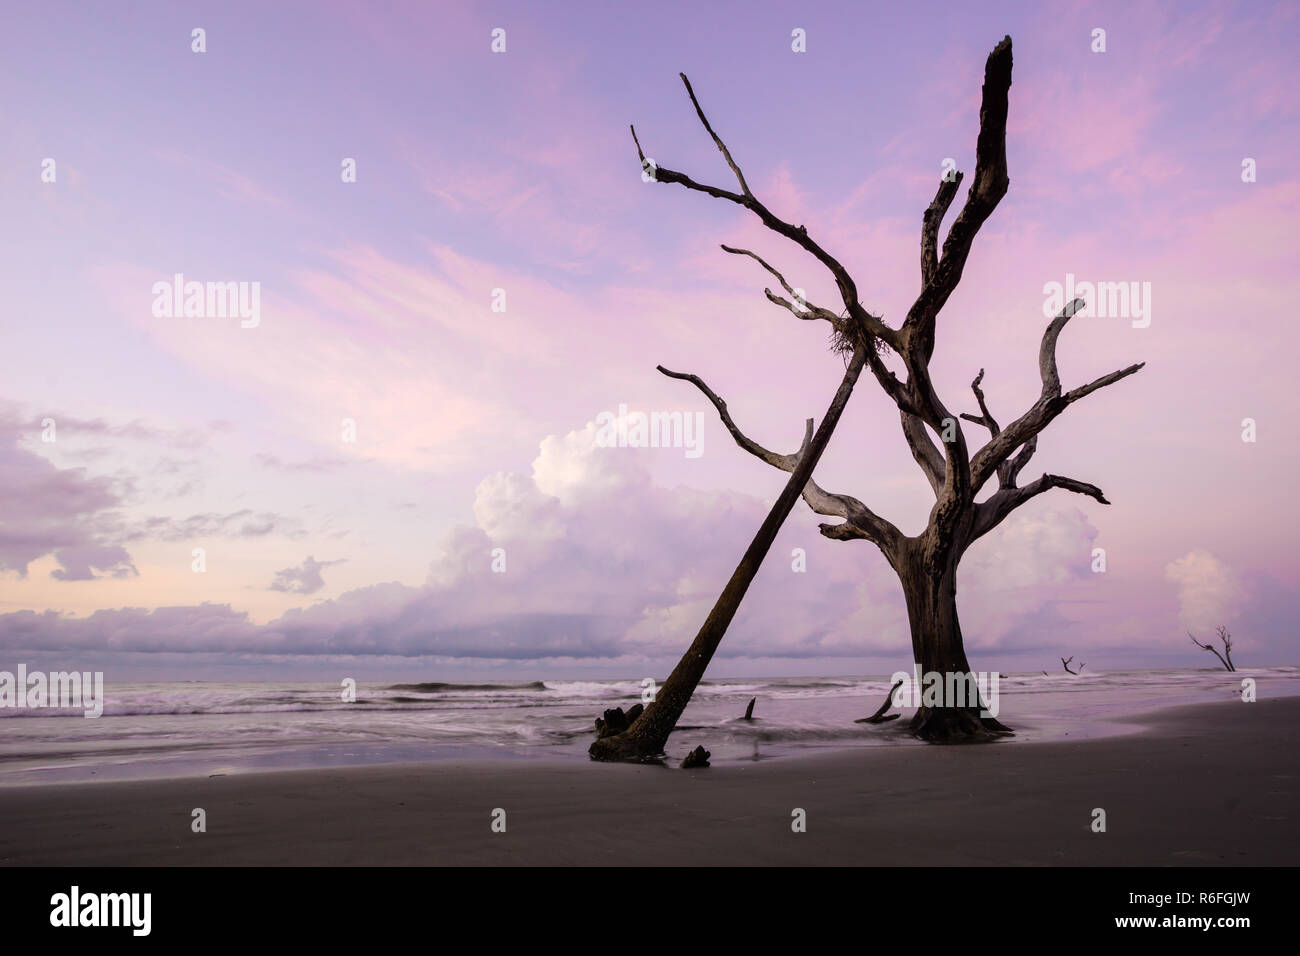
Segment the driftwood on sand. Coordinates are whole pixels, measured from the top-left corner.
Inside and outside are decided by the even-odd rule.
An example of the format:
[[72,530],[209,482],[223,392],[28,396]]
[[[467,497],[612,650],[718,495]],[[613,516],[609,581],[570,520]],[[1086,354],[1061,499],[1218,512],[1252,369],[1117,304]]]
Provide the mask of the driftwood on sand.
[[680,767],[684,769],[701,768],[710,766],[709,761],[711,753],[702,746],[698,746],[681,761]]
[[902,685],[903,681],[899,680],[892,686],[885,699],[876,712],[869,717],[855,720],[855,723],[881,723],[900,718],[900,714],[887,714],[893,703],[894,694]]

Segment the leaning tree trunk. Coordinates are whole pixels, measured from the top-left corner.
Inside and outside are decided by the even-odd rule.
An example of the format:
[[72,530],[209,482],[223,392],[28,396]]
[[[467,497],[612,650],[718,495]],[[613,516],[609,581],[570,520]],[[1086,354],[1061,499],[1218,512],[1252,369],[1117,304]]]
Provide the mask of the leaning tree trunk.
[[667,741],[700,681],[782,525],[803,492],[836,426],[866,360],[869,344],[859,346],[853,354],[838,390],[815,434],[803,450],[789,480],[758,531],[690,647],[658,691],[654,699],[628,729],[618,734],[596,740],[589,749],[590,756],[597,760],[638,760],[662,754]]
[[[956,571],[962,548],[952,547],[947,558],[939,562],[927,562],[924,556],[926,535],[904,543],[900,560],[895,565],[903,587],[910,624],[914,660],[919,667],[920,675],[939,674],[947,681],[950,676],[965,687],[977,687],[965,653],[956,602]],[[965,740],[1009,733],[1009,729],[992,717],[980,716],[986,702],[976,693],[959,702],[945,696],[938,706],[922,701],[911,722],[911,729],[919,738],[935,742]]]

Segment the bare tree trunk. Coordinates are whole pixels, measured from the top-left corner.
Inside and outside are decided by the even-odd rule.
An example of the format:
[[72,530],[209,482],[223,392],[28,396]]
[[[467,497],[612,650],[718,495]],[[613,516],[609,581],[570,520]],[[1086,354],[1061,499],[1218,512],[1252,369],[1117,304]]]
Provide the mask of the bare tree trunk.
[[755,536],[690,647],[638,719],[625,732],[596,740],[589,749],[590,757],[597,760],[633,760],[662,755],[668,739],[703,675],[782,525],[811,479],[813,471],[831,437],[866,360],[867,346],[860,346],[853,354],[834,399],[811,441],[806,443],[786,485]]
[[[961,549],[950,547],[948,558],[936,563],[925,559],[925,541],[931,532],[920,538],[908,539],[895,566],[903,587],[909,617],[914,657],[922,675],[938,674],[958,680],[968,687],[975,687],[974,676],[966,657],[956,603],[956,572]],[[935,742],[1010,733],[1009,729],[994,718],[981,716],[985,703],[977,693],[961,707],[946,698],[940,706],[920,705],[911,722],[911,729],[919,738]]]

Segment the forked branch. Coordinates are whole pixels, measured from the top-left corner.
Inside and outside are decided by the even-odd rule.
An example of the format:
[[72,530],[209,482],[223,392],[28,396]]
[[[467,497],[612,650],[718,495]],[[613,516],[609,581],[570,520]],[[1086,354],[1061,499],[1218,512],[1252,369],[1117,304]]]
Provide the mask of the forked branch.
[[1042,385],[1040,397],[1028,411],[1004,429],[977,452],[971,462],[971,484],[976,493],[1017,449],[1023,449],[1011,471],[1018,473],[1032,454],[1037,435],[1069,406],[1091,393],[1134,374],[1146,364],[1138,363],[1105,375],[1085,385],[1063,394],[1056,360],[1056,345],[1061,331],[1073,316],[1084,307],[1083,299],[1075,299],[1066,305],[1045,330],[1040,347],[1040,374]]
[[1189,631],[1188,635],[1192,642],[1203,650],[1213,653],[1220,661],[1228,672],[1235,672],[1235,667],[1231,661],[1232,637],[1229,630],[1224,626],[1217,627],[1217,633],[1224,646],[1224,655],[1220,653],[1212,644],[1199,642]]
[[752,211],[766,227],[794,242],[817,259],[832,275],[848,314],[845,329],[850,339],[874,337],[897,351],[902,345],[902,337],[899,331],[886,326],[880,318],[868,312],[860,303],[856,285],[847,269],[810,236],[805,226],[792,224],[777,217],[753,193],[726,145],[713,128],[702,108],[685,73],[681,77],[698,117],[735,175],[741,191],[737,192],[701,183],[681,172],[651,163],[646,157],[633,126],[632,133],[643,168],[658,182],[671,183],[734,203]]
[[903,324],[909,363],[927,364],[933,352],[935,324],[938,314],[959,282],[975,236],[1005,195],[1009,185],[1005,140],[1013,60],[1010,36],[1003,39],[987,57],[976,152],[976,170],[964,206],[950,229],[942,249],[942,258],[935,261],[933,249],[939,223],[956,193],[960,175],[951,182],[943,182],[923,218],[922,259],[923,289]]
[[980,386],[984,376],[984,369],[981,368],[978,374],[971,384],[972,390],[976,398],[981,414],[977,416],[966,413],[961,413],[961,418],[985,427],[990,431],[991,437],[996,438],[1000,432],[1000,427],[988,409],[983,391]]
[[1091,484],[1059,475],[1043,474],[1040,478],[1022,487],[1002,488],[984,502],[975,505],[976,514],[972,532],[972,540],[980,537],[992,530],[1017,508],[1029,500],[1054,488],[1058,488],[1089,496],[1105,506],[1110,504],[1099,487]]
[[730,247],[724,244],[720,248],[731,254],[747,256],[755,260],[767,271],[775,277],[790,296],[791,301],[775,294],[768,288],[763,289],[766,297],[774,303],[780,305],[802,320],[822,319],[829,322],[835,329],[843,330],[844,322],[840,316],[830,310],[811,304],[790,285],[783,275],[758,255],[749,250]]

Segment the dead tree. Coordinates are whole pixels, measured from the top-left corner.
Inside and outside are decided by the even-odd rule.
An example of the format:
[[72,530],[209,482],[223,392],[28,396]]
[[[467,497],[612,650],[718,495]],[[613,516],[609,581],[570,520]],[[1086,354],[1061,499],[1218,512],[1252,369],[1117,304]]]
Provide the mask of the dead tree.
[[[833,309],[806,301],[777,269],[751,250],[722,246],[726,252],[751,258],[777,281],[790,298],[765,290],[766,298],[802,320],[828,322],[835,349],[852,355],[840,392],[856,383],[855,365],[864,364],[896,408],[904,438],[936,498],[925,530],[911,538],[855,497],[825,491],[811,479],[786,484],[818,514],[841,519],[818,526],[825,537],[842,541],[865,540],[879,548],[900,578],[908,611],[914,656],[921,669],[971,679],[956,607],[956,568],[969,547],[1026,502],[1054,488],[1072,491],[1109,504],[1098,486],[1048,473],[1023,485],[1017,480],[1036,451],[1038,435],[1070,405],[1140,370],[1139,362],[1067,391],[1062,388],[1056,360],[1056,343],[1066,324],[1086,303],[1075,298],[1047,325],[1039,348],[1040,395],[1028,410],[1002,429],[988,408],[977,376],[972,388],[980,413],[961,416],[988,430],[989,440],[976,450],[970,449],[957,417],[941,399],[930,375],[938,315],[959,283],[975,236],[1008,190],[1006,129],[1013,46],[1006,36],[986,59],[973,183],[939,250],[939,230],[964,178],[962,173],[944,177],[921,219],[920,291],[899,327],[890,326],[863,306],[850,272],[812,237],[806,227],[781,220],[755,196],[727,146],[713,129],[684,73],[681,77],[698,116],[736,179],[738,190],[709,185],[648,160],[632,128],[640,162],[650,178],[730,202],[753,213],[767,228],[809,253],[832,275],[839,298]],[[757,537],[697,638],[641,717],[626,732],[597,742],[590,752],[599,759],[660,752],[699,680],[757,567],[741,574],[751,556],[760,561],[772,539],[756,552]],[[919,707],[910,726],[919,737],[933,741],[1006,732],[1006,728],[969,703]],[[664,374],[692,382],[712,403],[739,447],[770,465],[791,473],[800,472],[809,455],[773,453],[747,436],[734,424],[725,402],[697,376],[659,368]],[[983,501],[975,500],[992,480],[997,489]],[[834,422],[829,412],[817,434]],[[902,377],[890,365],[901,365]]]
[[[805,496],[812,485],[812,471],[829,441],[866,361],[864,348],[859,347],[854,352],[833,400],[821,424],[813,434],[811,418],[806,423],[804,442],[799,453],[783,458],[791,475],[689,648],[650,703],[627,729],[619,733],[597,739],[589,749],[589,755],[595,760],[642,760],[660,754],[700,680],[781,527],[802,492]],[[725,403],[719,408],[726,417]]]
[[1086,664],[1080,664],[1078,672],[1070,670],[1069,664],[1074,660],[1073,655],[1069,658],[1061,658],[1062,663],[1065,670],[1068,673],[1076,676],[1081,673]]
[[1227,627],[1222,625],[1217,628],[1217,634],[1224,647],[1224,654],[1220,654],[1214,646],[1208,643],[1202,644],[1188,631],[1188,635],[1192,642],[1202,649],[1215,654],[1228,672],[1235,672],[1235,667],[1231,660],[1232,637]]

